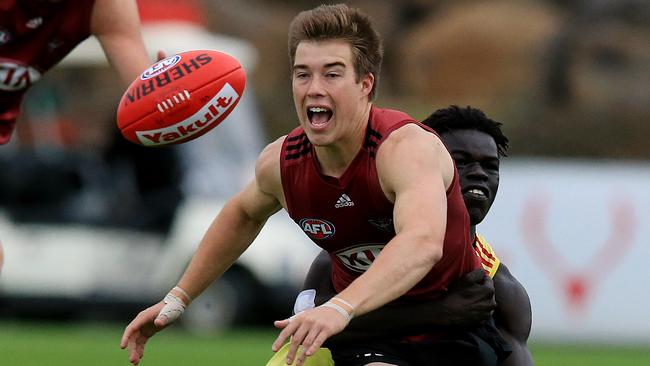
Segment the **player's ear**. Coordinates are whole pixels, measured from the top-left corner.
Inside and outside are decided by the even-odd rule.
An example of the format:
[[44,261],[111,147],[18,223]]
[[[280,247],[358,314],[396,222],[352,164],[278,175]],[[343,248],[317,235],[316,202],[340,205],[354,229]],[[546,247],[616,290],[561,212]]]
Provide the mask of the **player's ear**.
[[373,74],[371,73],[367,73],[360,81],[362,89],[362,92],[366,95],[370,95],[371,92],[374,85],[375,78]]

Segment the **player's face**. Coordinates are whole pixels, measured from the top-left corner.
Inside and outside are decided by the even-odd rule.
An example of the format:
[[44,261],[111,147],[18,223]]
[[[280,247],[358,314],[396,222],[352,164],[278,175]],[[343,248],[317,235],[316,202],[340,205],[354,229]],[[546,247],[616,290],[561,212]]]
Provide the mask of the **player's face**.
[[365,132],[364,127],[370,106],[368,97],[375,79],[370,74],[357,80],[354,68],[351,46],[347,42],[339,40],[317,41],[302,41],[297,48],[292,73],[292,83],[294,102],[299,120],[311,143],[317,146],[323,146],[356,138],[361,138]]
[[465,204],[469,213],[471,224],[476,225],[483,220],[495,199],[499,183],[499,159],[497,147],[494,140],[489,134],[473,129],[463,129],[444,132],[441,137],[455,162],[459,173],[461,187]]

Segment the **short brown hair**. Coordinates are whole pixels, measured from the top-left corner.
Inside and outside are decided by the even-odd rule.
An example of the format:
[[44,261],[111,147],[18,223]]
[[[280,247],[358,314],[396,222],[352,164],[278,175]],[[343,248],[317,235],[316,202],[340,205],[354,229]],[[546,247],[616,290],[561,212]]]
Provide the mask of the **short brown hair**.
[[288,40],[290,64],[291,68],[295,61],[295,54],[299,43],[306,40],[315,41],[321,41],[339,39],[349,42],[352,48],[353,60],[357,83],[363,75],[370,73],[374,75],[374,84],[369,96],[371,101],[375,96],[383,57],[383,47],[381,38],[374,26],[371,18],[358,9],[350,8],[344,4],[335,5],[321,5],[317,8],[299,13],[292,21],[289,30],[289,42]]

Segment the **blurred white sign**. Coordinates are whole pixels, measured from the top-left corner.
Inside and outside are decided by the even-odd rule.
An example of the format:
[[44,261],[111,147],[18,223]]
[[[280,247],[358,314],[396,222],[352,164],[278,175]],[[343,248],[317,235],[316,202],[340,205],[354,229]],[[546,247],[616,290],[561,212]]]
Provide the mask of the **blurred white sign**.
[[503,159],[500,188],[493,208],[477,230],[486,237],[502,260],[529,291],[533,309],[532,338],[650,343],[650,319],[647,308],[650,303],[650,242],[650,164],[642,163],[522,160]]

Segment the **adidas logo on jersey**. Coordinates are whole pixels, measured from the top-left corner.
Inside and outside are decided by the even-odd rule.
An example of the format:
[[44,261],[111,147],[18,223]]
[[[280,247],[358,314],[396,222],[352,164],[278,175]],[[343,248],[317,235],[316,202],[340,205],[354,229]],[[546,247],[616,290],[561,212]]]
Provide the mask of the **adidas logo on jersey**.
[[354,206],[354,203],[347,194],[342,194],[338,199],[335,205],[335,208],[349,207]]

